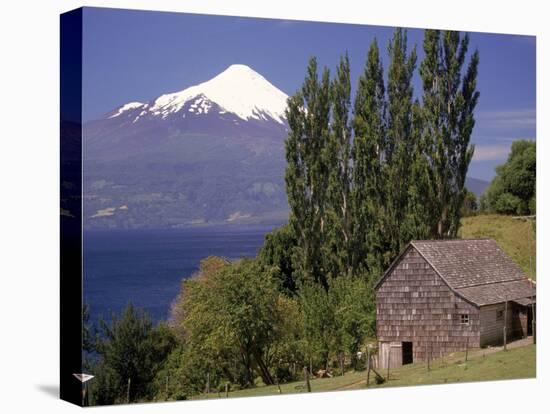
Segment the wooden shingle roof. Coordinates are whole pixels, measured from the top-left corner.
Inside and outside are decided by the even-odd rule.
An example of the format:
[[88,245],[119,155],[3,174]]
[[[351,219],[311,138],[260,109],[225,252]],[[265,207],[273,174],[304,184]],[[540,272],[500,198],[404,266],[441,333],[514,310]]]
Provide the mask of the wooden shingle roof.
[[530,298],[535,296],[535,286],[506,253],[502,251],[494,240],[488,239],[454,239],[452,240],[426,240],[412,241],[381,278],[374,287],[377,288],[386,276],[409,248],[415,248],[420,254],[441,277],[452,290],[467,300],[479,306],[502,302],[508,300]]
[[525,279],[508,282],[500,282],[463,288],[456,290],[460,295],[479,306],[503,302],[513,300],[525,306],[531,303],[529,299],[535,296],[535,287],[532,281]]
[[509,256],[500,249],[495,241],[490,239],[453,239],[455,240],[419,241],[410,242],[416,249],[440,274],[452,287],[456,289],[483,284],[525,279],[525,275]]

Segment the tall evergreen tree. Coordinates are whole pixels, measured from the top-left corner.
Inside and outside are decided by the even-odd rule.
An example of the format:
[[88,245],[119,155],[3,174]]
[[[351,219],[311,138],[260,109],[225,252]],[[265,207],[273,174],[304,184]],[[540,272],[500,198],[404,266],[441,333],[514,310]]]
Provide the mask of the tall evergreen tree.
[[468,35],[461,37],[459,33],[454,31],[441,32],[437,30],[425,30],[424,46],[425,57],[420,67],[420,73],[423,83],[423,132],[427,145],[427,157],[430,163],[432,186],[434,190],[434,199],[431,204],[434,209],[432,228],[432,236],[439,238],[456,237],[459,225],[461,207],[466,193],[464,186],[466,174],[474,149],[470,142],[470,137],[475,123],[473,113],[479,97],[479,93],[476,88],[477,68],[479,60],[477,49],[472,55],[467,68],[463,74],[463,67],[466,57],[469,41]]
[[347,54],[341,58],[334,79],[331,84],[331,98],[332,106],[330,132],[326,155],[328,174],[328,185],[327,190],[328,204],[326,213],[327,219],[327,229],[325,233],[324,250],[324,268],[327,274],[334,276],[349,274],[351,270],[352,206],[350,201],[351,181],[351,166],[350,162],[351,144],[351,128],[350,124],[351,90],[349,59]]
[[416,100],[412,107],[412,121],[411,138],[414,144],[410,154],[410,175],[407,194],[407,204],[403,223],[401,227],[401,240],[405,243],[410,240],[427,239],[432,237],[432,226],[435,209],[433,205],[435,199],[435,195],[432,185],[433,180],[432,171],[429,160],[426,155],[429,143],[427,137],[422,134],[422,105]]
[[384,211],[382,207],[385,196],[385,185],[382,172],[383,149],[385,145],[385,113],[386,109],[383,70],[378,45],[375,39],[370,46],[364,72],[360,77],[354,105],[353,127],[354,137],[352,152],[353,168],[352,178],[353,182],[351,196],[353,207],[353,228],[352,267],[357,271],[363,271],[370,270],[381,271],[383,264],[380,259],[382,250],[383,220]]
[[412,115],[413,97],[412,77],[415,71],[417,58],[415,47],[408,55],[407,48],[407,32],[399,28],[394,31],[393,36],[388,45],[388,52],[390,59],[388,70],[387,95],[387,129],[385,151],[386,160],[384,172],[386,187],[386,201],[387,213],[385,217],[388,221],[384,231],[386,248],[385,267],[396,256],[404,245],[410,241],[408,228],[405,224],[409,199],[409,187],[411,183],[411,156],[417,144],[413,130],[413,119]]
[[319,80],[316,59],[312,58],[309,63],[305,80],[301,90],[289,98],[286,113],[290,131],[285,144],[287,164],[285,178],[290,211],[289,221],[297,237],[300,257],[294,259],[299,277],[321,282],[327,288],[326,273],[322,271],[321,249],[322,241],[325,231],[326,190],[328,183],[328,173],[326,160],[330,110],[330,82],[328,69],[324,68],[321,80]]

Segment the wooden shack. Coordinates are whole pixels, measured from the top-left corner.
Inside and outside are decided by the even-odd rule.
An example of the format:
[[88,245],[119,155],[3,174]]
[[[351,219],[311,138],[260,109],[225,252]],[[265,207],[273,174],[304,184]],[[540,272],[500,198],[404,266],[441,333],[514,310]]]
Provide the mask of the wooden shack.
[[375,285],[377,317],[377,335],[379,346],[378,366],[382,368],[395,367],[414,362],[424,361],[468,348],[502,344],[504,336],[504,325],[506,320],[506,340],[531,335],[535,298],[535,285],[494,241],[489,239],[463,240],[448,240],[411,241]]

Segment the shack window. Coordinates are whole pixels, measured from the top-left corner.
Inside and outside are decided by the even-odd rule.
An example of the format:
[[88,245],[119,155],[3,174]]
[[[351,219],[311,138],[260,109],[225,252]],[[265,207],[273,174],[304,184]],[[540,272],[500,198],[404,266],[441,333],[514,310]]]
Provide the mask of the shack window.
[[463,324],[469,324],[469,315],[467,314],[461,314],[460,317],[460,323]]
[[496,320],[498,321],[503,319],[503,312],[504,314],[503,310],[497,310],[496,313]]

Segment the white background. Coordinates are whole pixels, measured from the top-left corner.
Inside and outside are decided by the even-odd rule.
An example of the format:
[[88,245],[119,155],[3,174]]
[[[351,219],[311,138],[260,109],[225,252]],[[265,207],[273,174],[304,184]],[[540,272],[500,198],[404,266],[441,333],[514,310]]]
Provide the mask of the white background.
[[[8,0],[3,2],[0,17],[0,378],[0,411],[4,413],[69,413],[80,409],[58,399],[59,332],[58,243],[59,206],[58,199],[59,153],[58,149],[59,89],[59,13],[84,5],[77,1],[24,1]],[[538,231],[538,340],[537,379],[456,385],[430,386],[230,400],[136,405],[92,409],[120,413],[289,412],[328,412],[343,411],[387,413],[402,410],[427,413],[522,412],[546,411],[544,389],[550,390],[546,330],[548,259],[548,220],[545,213],[548,203],[548,173],[541,160],[550,155],[548,147],[548,120],[542,114],[549,115],[550,41],[548,27],[549,14],[544,8],[545,1],[505,1],[455,0],[451,1],[387,0],[374,2],[345,0],[327,1],[272,0],[268,1],[222,0],[180,1],[156,0],[98,1],[88,0],[85,5],[310,20],[526,34],[537,34],[537,61]]]

